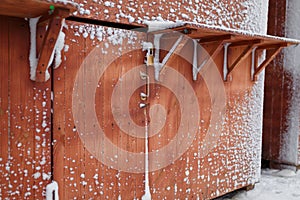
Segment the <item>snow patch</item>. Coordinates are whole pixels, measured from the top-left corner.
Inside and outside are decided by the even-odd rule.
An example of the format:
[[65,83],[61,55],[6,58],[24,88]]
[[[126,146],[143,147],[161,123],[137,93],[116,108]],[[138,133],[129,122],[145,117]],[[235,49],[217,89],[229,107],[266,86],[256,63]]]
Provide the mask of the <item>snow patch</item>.
[[280,171],[274,174],[281,177],[291,177],[296,176],[296,175],[295,171],[288,169],[284,169]]
[[[39,20],[40,16],[36,18],[31,18],[29,19],[30,33],[30,51],[29,55],[30,67],[30,79],[34,81],[35,79],[36,81],[36,71],[39,58],[39,55],[37,55],[36,38],[37,24]],[[52,63],[55,56],[55,63],[54,68],[56,68],[60,65],[62,61],[61,56],[61,52],[64,47],[65,34],[62,31],[62,30],[64,26],[64,21],[63,19],[61,29],[57,40],[55,44],[54,49],[49,60],[46,72],[45,79],[46,81],[49,80],[50,76],[48,69]]]
[[225,198],[222,200],[230,200],[228,199],[237,200],[279,200],[287,199],[292,200],[300,200],[300,173],[297,173],[297,175],[286,177],[281,177],[277,175],[281,173],[286,174],[286,173],[290,174],[292,172],[286,172],[288,171],[282,172],[283,171],[264,169],[262,172],[262,177],[260,182],[256,184],[254,189],[247,192],[245,191],[239,192],[234,196],[230,198]]
[[185,24],[182,22],[165,21],[164,20],[156,21],[149,21],[145,20],[144,23],[145,24],[148,26],[148,32],[156,31],[161,30],[173,28],[183,25]]
[[41,177],[41,173],[39,172],[37,172],[33,174],[34,179],[39,179],[37,178]]
[[[51,199],[59,200],[58,189],[58,185],[56,181],[52,181],[52,183],[48,184],[46,187],[46,200],[53,200]],[[53,196],[53,190],[54,192],[54,199]]]
[[39,20],[40,17],[35,17],[37,18],[31,18],[29,19],[30,33],[30,51],[29,55],[30,67],[30,79],[34,81],[36,78],[36,71],[38,60],[36,52],[36,34],[37,24]]

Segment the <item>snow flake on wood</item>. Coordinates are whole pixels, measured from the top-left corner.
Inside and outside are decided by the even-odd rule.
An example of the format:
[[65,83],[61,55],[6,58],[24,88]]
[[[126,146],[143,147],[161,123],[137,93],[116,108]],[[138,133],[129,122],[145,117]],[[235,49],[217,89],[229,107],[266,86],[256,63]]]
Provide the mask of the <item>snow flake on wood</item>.
[[118,22],[144,24],[147,21],[188,21],[198,23],[204,23],[210,25],[214,25],[239,29],[262,33],[266,32],[266,26],[262,27],[261,24],[266,24],[267,22],[268,1],[264,0],[259,2],[253,0],[231,1],[210,1],[200,0],[184,1],[184,2],[176,0],[176,1],[163,2],[155,0],[155,1],[138,4],[128,0],[115,2],[113,1],[94,0],[93,2],[89,2],[81,0],[73,0],[81,6],[80,11],[73,14],[84,16],[88,15],[98,19]]

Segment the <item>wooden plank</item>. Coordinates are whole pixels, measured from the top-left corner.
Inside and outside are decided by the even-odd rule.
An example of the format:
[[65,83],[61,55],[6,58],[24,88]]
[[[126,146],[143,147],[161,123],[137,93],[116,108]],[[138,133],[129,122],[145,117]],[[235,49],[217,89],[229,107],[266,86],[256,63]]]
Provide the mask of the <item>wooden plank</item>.
[[274,49],[278,47],[278,46],[285,47],[289,46],[289,44],[285,42],[279,42],[281,43],[276,43],[263,45],[259,45],[257,49],[258,50],[265,50]]
[[76,10],[75,6],[74,5],[70,3],[56,2],[50,2],[46,0],[28,0],[24,1],[24,0],[20,1],[8,0],[3,0],[1,1],[0,10],[0,15],[15,16],[13,17],[28,18],[37,17],[46,14],[50,11],[50,5],[54,6],[57,8],[62,8],[71,10],[72,12]]
[[[31,84],[29,80],[24,78],[24,75],[28,75],[28,64],[24,64],[27,60],[27,53],[29,49],[29,41],[23,39],[23,37],[28,38],[29,34],[28,27],[25,21],[20,19],[8,18],[9,26],[8,30],[10,34],[9,43],[9,53],[11,62],[9,68],[10,90],[9,94],[10,104],[10,125],[8,135],[9,133],[9,155],[11,158],[8,164],[9,181],[10,187],[5,191],[9,194],[9,198],[29,198],[25,196],[34,197],[33,187],[34,183],[33,175],[36,171],[34,167],[34,155],[35,153],[34,138],[30,131],[34,126],[34,118],[33,99]],[[18,176],[24,176],[23,179],[19,179]]]
[[[174,32],[180,32],[188,28],[185,27],[187,26],[177,26],[179,27],[171,28],[170,28],[159,30],[149,32],[149,34],[153,35],[158,34],[166,34]],[[162,27],[156,27],[158,28],[162,28],[163,26],[162,24]]]
[[[41,121],[48,119],[42,118],[51,112],[49,108],[48,112],[39,108],[43,106],[44,91],[39,87],[34,85],[24,74],[29,74],[28,56],[29,48],[29,41],[22,38],[29,38],[29,29],[28,22],[23,19],[11,18],[9,30],[11,35],[10,44],[10,59],[12,60],[10,68],[10,103],[11,113],[10,124],[10,152],[11,157],[10,166],[10,183],[11,187],[8,191],[10,194],[10,198],[40,198],[51,174],[49,144],[48,146],[50,136],[44,128],[47,128],[49,121],[45,122],[45,127]],[[45,104],[45,109],[47,108]]]
[[255,71],[254,78],[256,81],[258,76],[258,75],[262,70],[266,68],[268,64],[272,61],[281,50],[283,47],[281,46],[279,46],[275,49],[270,50],[269,55],[267,55],[267,57],[264,62],[260,64],[260,67],[259,65]]
[[251,45],[255,44],[258,45],[263,41],[259,39],[253,39],[251,40],[245,40],[237,41],[239,40],[235,41],[231,41],[230,43],[231,43],[229,47],[234,47],[248,45],[248,46]]
[[[81,194],[82,198],[87,199],[94,199],[101,198],[100,191],[99,187],[102,182],[101,175],[103,170],[103,166],[99,163],[98,158],[94,157],[92,153],[85,148],[86,144],[85,145],[82,140],[81,151],[83,152],[78,157],[85,165],[80,165],[80,169],[84,175],[81,181],[85,181],[87,184],[82,187]],[[99,48],[103,48],[104,45],[97,41],[96,43],[87,37],[84,41],[82,46],[78,45],[76,49],[74,48],[75,51],[82,51],[82,59],[86,58],[89,53],[94,50],[96,44]],[[88,83],[83,86],[81,93],[92,88],[87,84],[92,80],[87,79],[90,77],[82,77],[81,81]],[[101,67],[103,54],[99,54],[96,62],[100,65],[98,66]],[[95,94],[95,109],[98,110],[100,109],[97,104],[98,100]],[[99,152],[103,149],[100,147],[96,148],[96,144],[100,146],[99,142],[95,141],[95,147]],[[92,66],[91,66],[85,70],[85,74],[90,70],[96,69]],[[86,123],[84,126],[86,127],[91,126],[96,126],[99,124],[90,124]],[[78,119],[85,121],[89,116],[82,116],[82,119]],[[80,66],[76,66],[76,70],[72,69],[78,73],[79,67]],[[74,134],[79,135],[79,126],[77,130]],[[85,134],[85,131],[81,129],[81,134]],[[70,34],[70,39],[75,37],[71,34]],[[84,64],[79,62],[78,62],[77,65]],[[68,85],[68,81],[64,84]],[[74,118],[71,122],[73,126],[73,122]],[[91,115],[87,113],[86,115]],[[88,26],[92,27],[91,25]],[[74,80],[71,81],[74,82]],[[88,65],[90,64],[85,64]],[[75,123],[74,126],[75,128]]]
[[[118,127],[112,115],[111,104],[112,100],[111,97],[114,87],[120,78],[120,74],[124,65],[125,66],[129,63],[123,63],[122,67],[117,66],[118,60],[113,60],[112,64],[106,62],[111,58],[116,58],[116,53],[118,52],[118,48],[121,46],[120,44],[114,45],[105,38],[100,44],[100,48],[104,48],[107,53],[101,55],[102,60],[101,65],[99,62],[99,67],[108,67],[102,76],[103,77],[99,77],[99,81],[101,81],[101,84],[97,90],[97,101],[95,107],[97,112],[100,117],[98,121],[106,137],[115,145],[119,147],[120,143],[119,142],[120,135],[122,131]],[[114,199],[117,199],[120,194],[120,189],[121,185],[119,185],[120,181],[120,172],[114,167],[107,166],[103,163],[100,172],[99,170],[100,179],[102,184],[100,187],[101,196],[102,198],[106,197]],[[97,145],[96,148],[105,152],[111,152],[114,156],[118,155],[117,150],[107,149],[104,146],[99,148]],[[90,41],[86,48],[93,48],[92,41]],[[87,85],[85,89],[87,90],[89,86]],[[106,42],[109,47],[105,46]],[[116,159],[115,157],[110,159]],[[106,26],[104,29],[107,30]],[[85,70],[89,70],[88,68]],[[99,160],[96,162],[100,162]]]
[[[141,174],[136,174],[130,173],[132,174],[127,174],[127,176],[132,176],[134,179],[134,183],[130,186],[132,187],[124,188],[124,190],[129,189],[130,189],[134,190],[133,194],[135,198],[141,198],[143,194],[144,196],[145,180],[145,174],[139,173]],[[133,146],[128,149],[134,152],[144,152],[145,148],[145,143],[143,139],[141,139],[130,137],[128,141],[130,145],[131,143],[129,142],[134,141]],[[144,63],[144,52],[139,51],[138,49],[133,52],[132,53],[131,61],[133,65],[134,66],[139,66]],[[132,106],[131,110],[135,112],[134,117],[139,124],[140,125],[144,125],[145,123],[145,117],[141,118],[141,114],[143,114],[144,110],[142,109],[136,108]],[[147,86],[145,85],[138,91],[137,96],[133,96],[141,101],[140,100],[139,94],[140,92],[144,92],[147,90]],[[144,39],[145,39],[146,35],[140,33],[139,38]],[[149,145],[149,151],[151,151],[150,147],[151,147],[150,139],[149,141],[148,139]],[[149,76],[149,66],[146,71]],[[149,180],[151,186],[150,174],[152,173],[149,173]],[[147,107],[146,110],[149,114],[149,107]],[[148,116],[148,123],[151,123],[150,122],[149,115]],[[138,44],[135,44],[134,47],[136,48]],[[141,82],[140,77],[135,78],[140,80]],[[146,79],[144,83],[146,84]],[[132,105],[136,105],[138,104],[134,104]],[[151,162],[149,159],[149,163]],[[152,193],[151,188],[150,191]],[[150,85],[149,88],[150,90]]]
[[[52,141],[51,135],[52,131],[51,122],[51,90],[52,90],[51,81],[42,84],[30,81],[33,83],[34,106],[36,113],[34,123],[35,152],[35,156],[36,162],[34,163],[35,169],[39,169],[42,171],[41,176],[35,178],[34,181],[35,185],[40,185],[35,191],[34,198],[38,199],[45,190],[46,184],[50,183],[53,175],[52,170],[52,154],[51,149]],[[45,34],[45,27],[37,27],[37,36]],[[42,37],[37,37],[37,47],[41,46],[43,39]]]
[[232,39],[232,36],[230,34],[226,34],[224,35],[217,35],[204,37],[198,38],[193,38],[196,39],[200,39],[199,44],[209,43],[212,42],[216,42],[220,41],[225,42],[224,40],[227,40],[225,41]]
[[205,57],[203,62],[197,67],[202,66],[202,72],[204,72],[205,74],[205,72],[208,68],[215,60],[223,48],[223,41],[219,41],[221,42],[218,42],[207,51],[208,55]]
[[9,70],[10,66],[9,53],[9,27],[7,17],[0,16],[0,41],[1,45],[0,52],[0,137],[1,139],[0,150],[0,198],[4,199],[9,198],[8,191],[9,180],[9,176],[8,172],[6,168],[8,161],[10,151],[9,150],[9,128],[8,124],[9,116],[9,86]]
[[[52,101],[53,109],[53,124],[52,128],[53,134],[53,180],[57,181],[59,188],[59,197],[65,200],[66,196],[65,191],[67,186],[65,186],[67,182],[67,177],[65,177],[65,172],[70,169],[66,167],[65,154],[66,143],[65,124],[66,115],[65,117],[66,110],[65,103],[65,76],[66,71],[64,67],[65,65],[64,60],[60,67],[53,71],[53,95],[53,103]],[[67,33],[66,38],[66,44],[70,46],[70,52],[75,44],[70,45],[69,43],[69,37]]]
[[45,82],[46,80],[46,71],[48,67],[51,63],[49,63],[52,54],[57,40],[61,29],[63,17],[67,15],[69,11],[63,9],[59,9],[55,15],[50,19],[49,23],[48,28],[44,37],[44,40],[41,46],[41,52],[38,53],[38,62],[36,72],[36,81],[39,82]]
[[[76,128],[74,129],[75,125],[72,113],[72,99],[74,83],[78,70],[86,55],[85,48],[85,38],[81,37],[80,38],[76,38],[76,42],[71,42],[74,37],[72,32],[69,32],[67,41],[69,41],[70,49],[66,54],[67,59],[65,65],[63,73],[59,73],[57,78],[60,78],[63,82],[64,87],[62,88],[62,92],[58,91],[54,94],[60,96],[57,103],[60,103],[59,99],[64,98],[64,110],[56,110],[56,112],[63,112],[64,119],[60,119],[60,124],[62,132],[60,134],[64,134],[60,140],[64,139],[64,141],[61,141],[60,145],[64,145],[64,164],[56,163],[57,168],[58,167],[64,167],[63,177],[57,177],[60,179],[64,178],[64,184],[62,185],[64,192],[64,199],[85,198],[85,186],[86,188],[85,173],[84,148]],[[78,91],[83,92],[85,88],[79,88]],[[57,84],[60,84],[58,80]]]
[[[72,95],[74,80],[76,77],[77,72],[84,57],[84,38],[78,38],[72,41],[73,37],[73,32],[66,32],[66,43],[69,47],[69,51],[65,53],[67,59],[63,61],[60,67],[54,70],[53,79],[53,137],[54,141],[53,154],[53,163],[54,173],[53,178],[58,182],[59,188],[59,194],[60,198],[67,199],[80,198],[84,197],[84,191],[82,191],[83,187],[81,180],[81,173],[83,177],[85,172],[81,170],[85,160],[80,160],[85,157],[82,156],[83,148],[75,126],[73,121],[72,110]],[[77,52],[79,53],[72,53]]]
[[245,48],[238,57],[231,65],[228,69],[228,72],[226,80],[228,80],[228,78],[232,73],[233,71],[236,67],[237,66],[245,60],[243,59],[245,59],[249,56],[252,51],[253,47],[254,49],[255,44],[251,44],[253,45],[249,45],[246,47]]
[[[175,57],[179,55],[184,46],[187,44],[188,40],[188,38],[187,37],[183,37],[182,39],[176,47],[174,51],[166,61],[165,60],[166,56],[163,60],[164,63],[165,61],[165,65],[163,66],[162,67],[160,71],[161,72],[163,71],[164,67],[169,65],[170,61],[171,63],[172,61]],[[176,39],[174,45],[177,42]]]

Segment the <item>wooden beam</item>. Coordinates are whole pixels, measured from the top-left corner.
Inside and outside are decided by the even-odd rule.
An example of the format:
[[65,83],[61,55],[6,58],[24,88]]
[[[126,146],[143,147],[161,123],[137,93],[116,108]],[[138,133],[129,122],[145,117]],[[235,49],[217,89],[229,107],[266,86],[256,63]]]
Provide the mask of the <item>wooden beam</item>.
[[214,61],[217,55],[219,54],[223,47],[223,41],[219,41],[219,42],[209,53],[209,58],[207,58],[199,65],[202,66],[200,70],[198,67],[199,72],[202,69],[206,68],[205,67],[210,65],[212,61]]
[[159,34],[163,34],[172,32],[176,31],[180,32],[178,31],[182,31],[187,28],[184,26],[178,26],[180,27],[170,28],[169,28],[161,30],[153,31],[149,32],[149,34],[154,34],[152,35]]
[[253,47],[254,49],[255,44],[250,44],[252,45],[248,45],[240,55],[229,68],[228,71],[227,77],[226,80],[228,80],[228,78],[236,67],[242,62],[243,62],[245,58],[247,58],[252,51]]
[[275,43],[271,44],[259,45],[257,49],[257,50],[261,50],[274,49],[278,48],[278,46],[285,47],[289,46],[289,44],[285,42],[284,43],[280,42],[282,43]]
[[51,13],[47,12],[46,14],[42,15],[40,19],[39,20],[38,24],[41,25],[39,24],[44,24],[49,22],[53,16],[59,16],[63,18],[67,18],[70,14],[70,11],[67,9],[59,8],[55,8],[57,9],[54,9],[53,13]]
[[178,55],[183,48],[186,44],[187,43],[189,38],[184,36],[183,36],[182,40],[180,42],[177,46],[173,53],[172,53],[168,59],[168,60],[165,61],[165,65],[164,66],[163,65],[161,70],[163,69],[166,64],[167,66],[167,63],[171,62],[171,60],[173,60],[176,55]]
[[41,50],[39,53],[38,59],[38,63],[36,71],[36,81],[39,82],[45,82],[46,80],[46,72],[48,65],[50,59],[60,32],[62,24],[62,19],[63,21],[64,16],[66,16],[66,12],[70,12],[68,10],[62,9],[57,9],[56,15],[53,15],[49,22],[48,28],[45,35],[42,45]]
[[256,70],[255,71],[254,76],[254,80],[256,81],[260,72],[267,67],[267,66],[276,56],[281,50],[282,48],[283,50],[284,46],[276,46],[278,47],[271,50],[270,49],[267,55],[267,58],[265,59],[263,63],[261,63],[259,67],[258,66]]
[[262,42],[261,41],[260,39],[257,39],[253,40],[245,40],[235,41],[231,41],[231,45],[229,47],[243,46],[246,45],[258,44]]
[[200,39],[199,44],[209,43],[212,42],[216,42],[221,41],[228,40],[232,39],[232,35],[228,34],[224,35],[218,35],[210,36],[195,38],[193,39]]
[[222,49],[223,47],[223,40],[222,42],[220,41],[213,50],[210,51],[210,55],[211,59],[209,60],[212,60],[216,58],[216,57]]
[[1,0],[0,9],[0,15],[4,15],[17,17],[22,18],[30,18],[37,17],[43,15],[49,11],[50,11],[50,6],[54,6],[56,10],[57,9],[66,9],[70,10],[70,14],[71,13],[77,10],[77,6],[76,3],[69,1],[59,1],[39,0]]

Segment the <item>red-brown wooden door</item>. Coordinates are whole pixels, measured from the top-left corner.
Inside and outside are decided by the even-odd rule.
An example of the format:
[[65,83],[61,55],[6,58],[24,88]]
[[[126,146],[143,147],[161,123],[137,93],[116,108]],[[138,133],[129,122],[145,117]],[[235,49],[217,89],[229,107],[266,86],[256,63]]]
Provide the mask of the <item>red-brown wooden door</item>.
[[[154,80],[154,68],[144,65],[145,54],[142,50],[142,42],[146,40],[146,34],[137,32],[69,22],[68,25],[73,28],[66,33],[66,45],[65,60],[61,66],[53,71],[53,114],[54,152],[54,178],[59,184],[59,193],[61,198],[66,199],[80,198],[91,199],[116,199],[120,197],[124,199],[139,199],[143,196],[148,185],[151,190],[151,196],[155,199],[166,197],[172,198],[194,195],[192,191],[186,192],[189,182],[186,177],[193,164],[196,169],[199,163],[193,158],[198,150],[195,144],[194,153],[188,153],[182,157],[192,143],[195,135],[199,134],[198,119],[198,100],[205,104],[206,95],[198,95],[199,99],[194,94],[194,99],[189,99],[186,94],[192,92],[195,86],[198,90],[207,91],[206,87],[197,82],[192,82],[191,69],[186,70],[181,66],[190,64],[187,61],[176,59],[161,74],[160,81]],[[149,149],[148,163],[145,164],[145,133],[149,135],[148,145]],[[184,101],[188,101],[189,108],[184,108]],[[149,183],[146,179],[145,173],[149,178]],[[182,116],[187,119],[181,121]],[[149,167],[149,174],[145,172]]]
[[[155,80],[155,70],[153,66],[146,67],[144,63],[146,52],[141,51],[143,42],[154,39],[143,32],[110,28],[67,21],[69,28],[66,33],[64,60],[61,66],[53,71],[53,153],[54,179],[59,183],[59,194],[62,199],[140,199],[150,191],[152,199],[208,199],[245,186],[255,181],[253,172],[257,164],[251,164],[253,157],[244,157],[242,145],[246,136],[240,135],[233,137],[229,134],[231,125],[230,110],[223,110],[227,102],[226,97],[232,93],[232,101],[248,96],[237,92],[251,85],[249,74],[243,72],[242,76],[235,75],[235,82],[224,85],[221,74],[223,61],[222,50],[212,64],[204,68],[194,81],[192,68],[194,41],[187,39],[180,43],[181,49],[173,55],[159,74],[159,80]],[[175,35],[171,37],[162,37],[160,41],[161,49],[160,55],[163,59],[179,37]],[[201,46],[210,53],[218,44],[209,44]],[[148,133],[148,158],[145,154],[145,137]],[[200,51],[198,60],[205,59],[205,55]],[[232,48],[232,55],[240,51],[238,48]],[[244,174],[246,178],[238,180],[235,178]],[[248,66],[251,60],[246,60],[244,68]],[[240,165],[243,171],[233,169]],[[222,121],[227,116],[227,125]],[[234,150],[236,157],[231,156]]]

